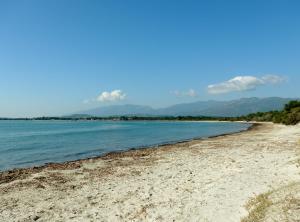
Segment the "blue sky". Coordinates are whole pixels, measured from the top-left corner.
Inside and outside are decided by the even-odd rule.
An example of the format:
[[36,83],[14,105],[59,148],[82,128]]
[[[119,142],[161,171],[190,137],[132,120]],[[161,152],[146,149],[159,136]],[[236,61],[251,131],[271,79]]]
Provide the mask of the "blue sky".
[[255,96],[262,97],[272,96],[291,97],[299,97],[300,21],[300,1],[255,1],[213,1],[119,0],[82,1],[77,0],[9,1],[1,0],[0,5],[0,116],[27,116],[58,115],[105,105],[129,103],[162,107],[177,103],[211,99],[224,100]]

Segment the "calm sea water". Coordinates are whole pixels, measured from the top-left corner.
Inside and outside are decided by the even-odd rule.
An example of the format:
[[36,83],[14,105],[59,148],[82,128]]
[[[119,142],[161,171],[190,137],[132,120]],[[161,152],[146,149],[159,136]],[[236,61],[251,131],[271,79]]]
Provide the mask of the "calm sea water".
[[40,165],[51,162],[60,162],[95,156],[114,151],[126,150],[130,148],[136,148],[144,146],[149,146],[174,142],[196,138],[212,136],[244,130],[248,128],[250,124],[230,123],[185,122],[141,121],[137,122],[131,121],[122,122],[116,121],[0,121],[0,171],[16,168]]

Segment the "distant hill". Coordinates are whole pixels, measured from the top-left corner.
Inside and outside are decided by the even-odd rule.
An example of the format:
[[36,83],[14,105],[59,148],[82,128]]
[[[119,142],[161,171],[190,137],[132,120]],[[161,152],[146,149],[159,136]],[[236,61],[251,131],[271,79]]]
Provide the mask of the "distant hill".
[[292,99],[285,98],[271,97],[269,98],[245,98],[231,101],[211,107],[208,108],[201,111],[202,115],[217,116],[223,116],[232,117],[236,116],[247,115],[251,113],[262,112],[266,112],[270,111],[281,110],[284,108],[285,104],[289,103]]
[[211,101],[200,101],[192,103],[187,103],[174,105],[166,108],[163,108],[155,110],[155,115],[167,115],[171,116],[186,115],[201,115],[202,111],[208,109],[212,107],[216,107],[222,104],[223,104],[223,102],[210,100]]
[[116,105],[97,108],[78,113],[82,115],[82,114],[94,116],[119,116],[123,115],[130,116],[128,115],[149,116],[194,116],[209,116],[232,117],[244,115],[247,115],[251,113],[261,112],[265,112],[277,110],[282,110],[287,103],[294,99],[288,98],[271,97],[267,98],[258,98],[254,97],[252,98],[244,98],[236,100],[226,101],[216,101],[212,100],[208,101],[200,101],[192,103],[179,104],[164,108],[154,109],[149,106],[129,105]]

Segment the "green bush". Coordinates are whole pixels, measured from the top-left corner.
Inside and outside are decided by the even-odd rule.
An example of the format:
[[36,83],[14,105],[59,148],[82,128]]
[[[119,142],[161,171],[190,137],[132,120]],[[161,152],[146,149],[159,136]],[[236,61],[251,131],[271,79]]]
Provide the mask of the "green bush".
[[300,106],[300,101],[294,100],[295,101],[291,101],[287,104],[285,106],[284,110],[288,112],[289,112],[293,109],[295,108],[299,108]]
[[241,117],[242,120],[251,121],[267,121],[277,123],[282,123],[288,125],[295,125],[299,123],[300,121],[300,101],[292,101],[285,105],[284,110],[280,111],[276,111],[266,112],[264,113],[260,112]]

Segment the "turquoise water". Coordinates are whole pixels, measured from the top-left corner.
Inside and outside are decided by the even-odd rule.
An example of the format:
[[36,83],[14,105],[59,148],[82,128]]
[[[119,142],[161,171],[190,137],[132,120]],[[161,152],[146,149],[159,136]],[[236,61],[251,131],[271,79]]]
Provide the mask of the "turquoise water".
[[0,171],[14,168],[35,166],[51,162],[60,162],[96,156],[100,155],[113,151],[118,151],[141,147],[181,141],[196,138],[212,136],[244,130],[248,128],[250,124],[232,123],[183,122],[145,121],[80,121],[0,121]]

